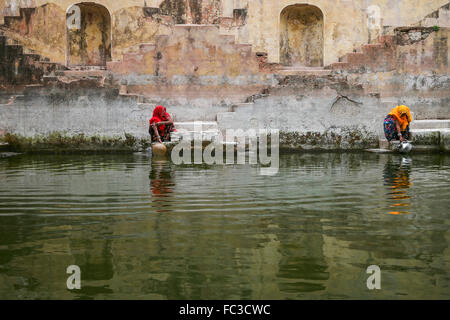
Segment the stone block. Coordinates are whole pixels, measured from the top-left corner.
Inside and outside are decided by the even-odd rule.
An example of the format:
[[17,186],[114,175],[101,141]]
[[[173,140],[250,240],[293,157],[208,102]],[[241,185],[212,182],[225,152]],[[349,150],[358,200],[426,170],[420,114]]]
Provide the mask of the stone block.
[[444,129],[440,131],[440,144],[441,150],[446,152],[450,152],[450,129]]
[[440,129],[416,129],[412,130],[411,129],[413,148],[413,150],[417,152],[421,152],[436,151],[440,149]]

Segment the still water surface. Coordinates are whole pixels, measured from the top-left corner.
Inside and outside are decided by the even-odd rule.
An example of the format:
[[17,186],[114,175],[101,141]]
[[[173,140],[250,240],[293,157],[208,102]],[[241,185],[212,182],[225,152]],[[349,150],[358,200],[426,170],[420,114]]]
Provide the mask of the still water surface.
[[[438,155],[416,155],[406,158],[396,155],[324,153],[281,155],[279,175],[261,177],[256,166],[246,165],[217,166],[199,165],[176,166],[169,161],[151,159],[144,154],[122,155],[26,155],[0,160],[0,299],[354,299],[450,299],[450,157]],[[74,264],[80,266],[82,289],[71,291],[66,288],[66,267]],[[377,264],[381,269],[381,290],[368,291],[366,267]]]

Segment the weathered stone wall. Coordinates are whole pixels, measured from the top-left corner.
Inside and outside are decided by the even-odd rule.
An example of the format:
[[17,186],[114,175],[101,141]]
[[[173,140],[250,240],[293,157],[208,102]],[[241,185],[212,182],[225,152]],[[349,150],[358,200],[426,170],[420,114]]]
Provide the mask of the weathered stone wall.
[[122,62],[115,62],[108,64],[108,69],[117,74],[144,75],[162,76],[168,81],[174,80],[176,76],[193,77],[199,77],[203,76],[235,78],[239,76],[255,75],[259,73],[259,65],[256,56],[252,53],[251,46],[235,44],[232,37],[220,35],[218,26],[210,25],[211,26],[191,25],[187,26],[175,26],[170,36],[159,36],[153,44],[142,45],[138,53],[125,54]]
[[[111,0],[99,0],[94,2],[107,8],[112,17],[112,60],[121,59],[121,55],[129,46],[153,41],[155,34],[168,34],[166,27],[177,23],[196,24],[222,24],[222,32],[234,35],[239,42],[251,44],[255,52],[267,52],[269,62],[278,63],[282,60],[280,41],[283,35],[281,13],[285,7],[297,4],[308,4],[318,7],[323,15],[323,65],[338,62],[338,58],[372,40],[383,31],[384,27],[408,26],[418,22],[424,17],[448,2],[448,0],[412,0],[408,1],[364,0],[357,1],[341,0],[311,0],[304,2],[293,0],[274,1],[270,0],[251,1],[217,0],[150,0],[146,1],[136,0],[119,1]],[[66,9],[80,1],[66,0],[3,0],[0,3],[0,21],[5,15],[18,14],[17,8],[39,6],[46,4],[54,4],[63,11],[51,17],[60,23],[64,18]],[[368,27],[368,8],[373,5],[379,6],[380,27],[370,31]],[[34,43],[35,36],[31,35],[26,39],[31,48],[42,54],[49,49],[39,43]],[[66,40],[58,35],[66,36],[64,28],[52,28],[60,39],[57,47],[59,56],[60,47],[66,48]],[[131,25],[127,31],[124,20]],[[227,28],[229,23],[236,25]],[[318,48],[315,40],[313,46]]]
[[450,75],[450,67],[449,63],[450,57],[450,28],[440,28],[437,32],[433,27],[429,28],[419,27],[417,28],[401,28],[397,30],[397,38],[401,45],[397,47],[397,53],[398,61],[397,68],[399,73],[403,73],[419,75],[421,74]]
[[113,35],[113,54],[114,60],[122,60],[122,56],[124,53],[136,51],[136,45],[137,46],[143,43],[155,43],[156,37],[163,34],[170,34],[171,29],[174,24],[172,16],[162,15],[159,10],[146,10],[142,7],[137,6],[120,9],[113,14],[113,19],[114,23],[112,37]]
[[221,13],[221,0],[164,0],[158,5],[162,14],[171,16],[176,24],[212,24],[217,23]]
[[5,20],[6,27],[3,32],[10,38],[16,40],[22,45],[33,50],[37,53],[49,58],[54,62],[61,63],[65,63],[66,49],[67,45],[66,40],[66,30],[65,11],[57,5],[51,3],[38,7],[34,9],[22,10],[22,17],[13,18]]
[[[395,29],[395,37],[388,37],[379,43],[362,47],[362,52],[347,54],[348,69],[338,68],[324,76],[284,76],[275,67],[265,63],[256,55],[258,48],[269,51],[267,55],[279,58],[280,48],[279,20],[282,9],[295,2],[284,1],[267,3],[263,0],[256,8],[257,1],[240,2],[248,11],[227,10],[231,30],[239,23],[247,20],[248,41],[264,39],[265,43],[241,44],[235,42],[235,35],[224,35],[222,21],[215,25],[174,25],[177,19],[187,17],[186,12],[179,15],[164,14],[159,2],[151,8],[136,3],[132,6],[120,7],[117,2],[101,1],[112,14],[113,61],[108,63],[107,79],[77,87],[83,73],[72,79],[64,79],[64,72],[54,76],[54,83],[35,90],[27,88],[23,98],[0,105],[0,130],[15,136],[44,139],[49,136],[72,140],[80,135],[94,140],[114,141],[118,135],[129,142],[135,139],[144,139],[148,133],[148,121],[155,105],[165,105],[177,121],[218,120],[221,128],[262,128],[273,127],[282,130],[283,145],[292,148],[355,149],[375,146],[378,137],[382,135],[382,119],[394,105],[407,104],[415,114],[416,119],[450,119],[449,104],[450,91],[448,28],[411,27]],[[366,41],[361,26],[351,19],[342,19],[342,12],[349,8],[348,17],[362,9],[347,2],[310,1],[320,8],[324,16],[323,63],[333,60],[334,56],[358,43],[355,37]],[[36,9],[29,19],[25,16],[11,25],[18,36],[25,29],[24,41],[38,37],[38,31],[65,23],[65,12],[52,3]],[[63,21],[37,23],[33,14],[53,12],[47,8],[53,8],[56,16],[62,12]],[[255,24],[255,9],[261,19],[267,14],[266,24]],[[53,49],[43,41],[38,43],[41,49]],[[54,31],[62,38],[66,26]],[[308,50],[304,47],[297,53],[300,58]],[[11,59],[7,70],[13,70],[15,60]],[[55,45],[55,56],[64,57]],[[134,94],[146,96],[138,102]],[[215,8],[216,2],[204,2]],[[308,59],[299,58],[300,62],[307,64]],[[271,18],[276,17],[277,23],[271,24]],[[47,20],[48,16],[43,15],[39,21]],[[104,45],[103,38],[95,46]]]
[[324,65],[339,61],[339,57],[358,48],[373,39],[382,32],[382,28],[369,33],[367,9],[373,4],[380,8],[380,25],[394,27],[411,25],[420,21],[423,17],[446,4],[448,0],[425,1],[421,0],[401,1],[388,1],[384,0],[370,1],[324,0],[311,0],[307,1],[287,0],[274,1],[270,0],[262,0],[260,1],[248,1],[248,31],[249,37],[248,42],[254,46],[256,51],[267,52],[269,62],[280,63],[280,15],[283,9],[291,5],[300,4],[307,4],[316,6],[321,10],[324,16]]
[[3,17],[6,16],[13,16],[18,15],[20,14],[19,9],[22,8],[32,8],[36,6],[36,1],[34,0],[4,0],[0,1],[0,24],[4,23],[3,22]]
[[[118,89],[113,86],[96,84],[81,80],[65,83],[57,82],[50,88],[28,88],[23,99],[11,105],[0,105],[0,129],[11,135],[6,140],[36,149],[51,148],[53,144],[62,145],[68,149],[77,149],[79,145],[85,146],[88,141],[91,148],[108,146],[107,149],[138,148],[148,143],[148,122],[156,105],[163,104],[176,121],[218,121],[219,129],[257,129],[270,128],[279,129],[282,147],[299,150],[304,149],[348,150],[378,147],[378,138],[383,137],[383,119],[394,105],[407,104],[414,113],[415,119],[438,118],[450,118],[448,103],[450,81],[448,77],[428,76],[408,76],[391,73],[372,73],[368,74],[345,74],[319,77],[315,76],[300,76],[274,77],[274,83],[263,88],[262,93],[247,98],[248,103],[237,104],[229,97],[221,101],[219,90],[211,92],[209,96],[203,92],[189,96],[183,89],[190,91],[186,86],[169,87],[162,83],[154,88],[160,90],[159,94],[141,101],[132,96],[120,95]],[[386,83],[394,83],[398,86],[396,92],[382,91]],[[253,88],[241,85],[243,91],[251,92]]]

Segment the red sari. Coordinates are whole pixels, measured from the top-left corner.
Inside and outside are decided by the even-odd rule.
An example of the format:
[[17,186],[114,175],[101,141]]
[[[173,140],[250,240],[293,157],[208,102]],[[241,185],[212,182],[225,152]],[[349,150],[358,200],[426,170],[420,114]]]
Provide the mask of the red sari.
[[[157,138],[153,129],[152,124],[162,122],[171,121],[172,119],[170,115],[166,112],[166,108],[162,106],[158,106],[154,109],[153,116],[149,121],[150,125],[149,132],[152,138],[152,142],[158,141],[157,140]],[[170,141],[170,132],[176,131],[173,125],[174,124],[168,125],[160,124],[162,125],[157,125],[158,132],[160,137],[162,141]]]

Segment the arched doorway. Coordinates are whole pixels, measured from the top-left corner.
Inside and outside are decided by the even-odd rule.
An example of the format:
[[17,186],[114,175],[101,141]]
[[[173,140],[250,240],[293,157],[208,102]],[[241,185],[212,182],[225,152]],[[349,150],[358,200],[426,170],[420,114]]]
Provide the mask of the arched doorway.
[[287,7],[283,9],[280,15],[280,62],[285,65],[294,66],[299,66],[318,67],[323,66],[324,36],[323,38],[324,18],[322,11],[318,7],[305,4],[295,4]]
[[91,2],[82,2],[70,7],[67,12],[67,64],[69,67],[80,66],[106,66],[106,62],[111,60],[111,17],[109,12],[104,6]]

